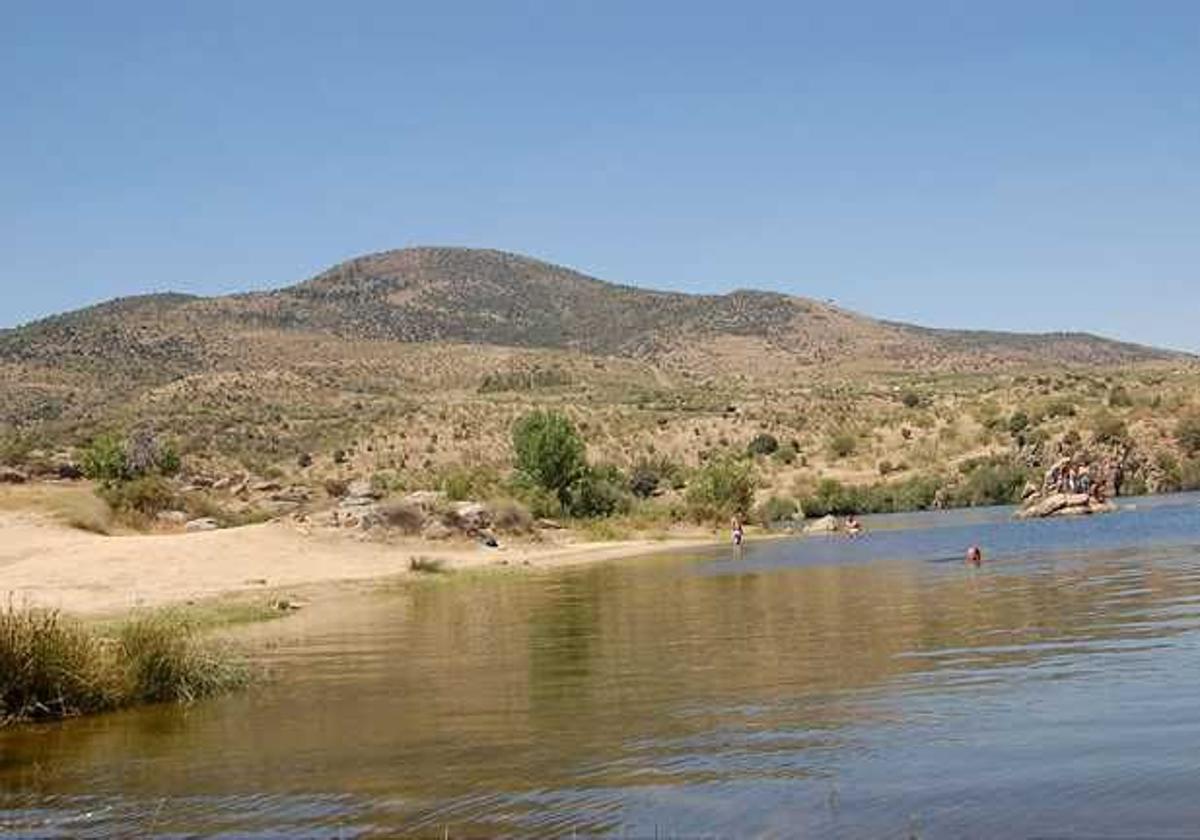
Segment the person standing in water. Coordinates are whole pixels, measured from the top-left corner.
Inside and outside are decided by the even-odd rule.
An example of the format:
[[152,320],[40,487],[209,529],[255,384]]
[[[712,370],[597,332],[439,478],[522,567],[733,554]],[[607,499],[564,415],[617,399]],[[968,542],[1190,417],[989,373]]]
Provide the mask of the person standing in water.
[[732,539],[735,547],[742,547],[744,540],[744,529],[740,515],[735,515],[732,519],[731,525]]
[[967,565],[978,568],[983,564],[982,551],[978,545],[972,545],[967,551],[966,557],[965,561]]

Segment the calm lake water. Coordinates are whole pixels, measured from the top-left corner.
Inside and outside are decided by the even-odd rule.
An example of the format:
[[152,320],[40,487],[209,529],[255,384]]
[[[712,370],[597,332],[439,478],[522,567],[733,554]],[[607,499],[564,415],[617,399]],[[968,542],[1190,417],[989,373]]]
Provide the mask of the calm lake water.
[[[273,679],[248,693],[184,709],[160,708],[0,733],[0,833],[73,836],[222,833],[234,836],[517,835],[912,837],[1196,837],[1200,827],[1200,496],[1137,500],[1135,509],[1093,519],[1012,523],[1006,510],[874,518],[867,536],[759,543],[736,558],[728,550],[540,573],[440,580],[347,601],[333,619],[317,610],[251,633],[279,637],[263,654]],[[987,562],[981,570],[963,567],[962,552],[974,541],[984,546]]]

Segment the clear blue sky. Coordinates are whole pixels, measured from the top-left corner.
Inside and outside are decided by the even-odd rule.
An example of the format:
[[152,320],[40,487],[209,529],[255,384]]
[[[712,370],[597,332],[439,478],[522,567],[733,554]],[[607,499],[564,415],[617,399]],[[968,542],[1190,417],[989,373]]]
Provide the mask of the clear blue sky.
[[352,255],[415,244],[462,244],[523,252],[622,282],[696,292],[756,286],[829,299],[870,314],[934,325],[1040,330],[1077,329],[1200,351],[1200,3],[1195,0],[881,2],[421,2],[4,2],[0,7],[0,326],[119,295],[168,289],[207,294],[291,284]]

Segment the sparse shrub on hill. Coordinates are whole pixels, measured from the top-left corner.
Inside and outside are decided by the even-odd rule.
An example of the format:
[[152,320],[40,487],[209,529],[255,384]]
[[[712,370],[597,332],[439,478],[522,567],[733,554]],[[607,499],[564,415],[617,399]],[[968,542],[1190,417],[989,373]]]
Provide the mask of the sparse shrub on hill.
[[1091,425],[1092,437],[1097,444],[1120,444],[1128,441],[1128,429],[1124,421],[1108,412],[1101,410],[1093,416]]
[[1007,424],[1007,428],[1010,433],[1015,436],[1020,434],[1029,428],[1031,422],[1027,413],[1019,410],[1013,413],[1010,417]]
[[349,480],[335,477],[329,477],[323,483],[323,488],[325,492],[329,497],[337,499],[346,496],[349,490]]
[[570,506],[570,487],[582,474],[586,466],[584,443],[568,418],[556,412],[539,410],[527,414],[518,421],[513,430],[512,439],[517,470],[537,486],[556,495],[563,507]]
[[829,441],[829,448],[832,455],[838,459],[843,459],[853,455],[857,448],[857,441],[854,435],[847,432],[840,432],[833,435]]
[[24,463],[35,446],[32,437],[12,431],[0,435],[0,464],[4,464],[17,466]]
[[922,403],[922,398],[917,392],[909,390],[903,393],[901,397],[901,402],[906,408],[913,409],[920,407]]
[[736,513],[745,514],[752,506],[756,483],[749,464],[730,458],[721,458],[709,462],[695,472],[688,486],[686,495],[689,511],[693,518],[701,521],[725,518]]
[[1076,414],[1076,407],[1070,400],[1064,399],[1058,399],[1049,403],[1044,410],[1044,416],[1049,419],[1074,417]]
[[786,442],[781,444],[774,454],[775,460],[784,465],[791,465],[796,462],[798,455],[798,446],[793,442]]
[[1200,456],[1200,412],[1193,411],[1178,420],[1175,429],[1175,437],[1179,446],[1187,456],[1192,457]]
[[1128,408],[1134,406],[1134,400],[1123,385],[1116,385],[1109,391],[1108,398],[1108,405],[1113,408]]
[[779,440],[772,434],[762,433],[755,436],[749,443],[747,447],[747,451],[750,456],[768,456],[778,451],[779,447]]
[[529,370],[494,372],[485,375],[478,389],[479,393],[493,393],[509,391],[527,391],[568,386],[572,384],[572,379],[569,373],[558,368],[543,368],[535,367]]

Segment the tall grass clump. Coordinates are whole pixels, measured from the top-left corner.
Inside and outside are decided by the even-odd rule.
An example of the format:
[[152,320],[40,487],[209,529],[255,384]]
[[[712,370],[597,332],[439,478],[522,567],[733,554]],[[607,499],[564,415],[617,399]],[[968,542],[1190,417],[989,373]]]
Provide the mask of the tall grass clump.
[[224,649],[201,641],[193,624],[174,612],[161,612],[137,616],[121,627],[119,635],[119,653],[127,684],[127,700],[134,703],[191,702],[242,686],[249,680],[246,665]]
[[59,612],[9,605],[0,611],[0,723],[59,719],[111,710],[143,703],[190,702],[240,687],[248,681],[249,671],[243,662],[229,651],[201,640],[194,625],[173,612],[140,615],[121,625],[111,637],[63,616]]
[[0,724],[18,720],[56,719],[116,708],[124,691],[119,672],[113,667],[116,660],[113,650],[102,641],[76,624],[66,621],[57,613],[14,608],[11,604],[0,610]]

